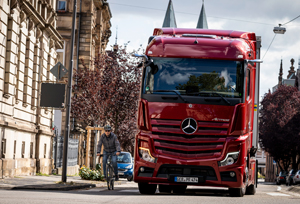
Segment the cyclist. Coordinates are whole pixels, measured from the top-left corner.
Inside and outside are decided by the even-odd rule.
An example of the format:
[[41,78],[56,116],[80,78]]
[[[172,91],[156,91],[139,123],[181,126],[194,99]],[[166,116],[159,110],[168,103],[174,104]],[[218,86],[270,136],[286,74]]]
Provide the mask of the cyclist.
[[105,132],[106,133],[102,134],[98,143],[97,152],[97,156],[99,156],[101,152],[102,145],[102,143],[104,147],[103,152],[103,172],[106,177],[106,165],[108,156],[111,155],[112,164],[114,169],[115,179],[117,181],[119,180],[117,162],[117,157],[120,153],[121,151],[119,142],[116,135],[111,131],[111,127],[110,125],[106,125],[104,128]]

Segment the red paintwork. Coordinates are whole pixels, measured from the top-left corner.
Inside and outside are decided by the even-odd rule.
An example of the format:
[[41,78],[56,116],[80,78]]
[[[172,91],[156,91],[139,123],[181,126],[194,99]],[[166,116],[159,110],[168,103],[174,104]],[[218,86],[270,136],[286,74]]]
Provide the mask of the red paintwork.
[[[146,54],[151,57],[161,57],[196,58],[209,59],[230,60],[234,60],[253,59],[257,56],[254,55],[254,44],[250,46],[248,42],[251,39],[255,38],[255,34],[251,33],[234,31],[220,31],[216,30],[194,29],[184,29],[166,28],[161,29],[155,29],[154,34],[158,36],[149,44],[146,50]],[[188,37],[182,37],[182,34],[203,34],[216,35],[216,38]],[[193,43],[197,40],[197,44]],[[247,39],[247,41],[241,38]],[[251,57],[248,55],[251,54]]]
[[[249,151],[252,146],[252,141],[255,81],[255,67],[249,67],[251,72],[251,78],[250,97],[245,96],[245,102],[234,106],[211,105],[195,104],[149,102],[143,99],[139,101],[138,122],[138,126],[140,131],[136,136],[135,152],[134,181],[157,184],[176,185],[181,185],[169,181],[165,178],[156,177],[157,172],[162,164],[167,164],[209,166],[213,168],[217,176],[217,181],[208,180],[204,183],[198,185],[211,186],[220,186],[234,188],[239,188],[243,186],[243,179],[245,179],[245,168],[247,165],[249,172],[249,180],[248,184],[254,184],[255,176],[255,159],[249,159],[248,165],[246,159],[249,155]],[[152,57],[170,57],[191,58],[225,60],[235,60],[256,59],[255,34],[247,32],[197,29],[161,28],[156,28],[153,34],[155,37],[148,46],[146,50],[146,55]],[[187,118],[194,118],[198,123],[198,130],[189,138],[180,136],[185,134],[181,128],[181,122]],[[219,167],[217,162],[225,159],[227,152],[240,151],[239,159],[235,164],[227,166]],[[158,158],[156,163],[147,162],[141,159],[138,153],[139,146],[149,149],[153,157]],[[234,171],[237,176],[237,182],[221,181],[220,172]],[[154,168],[154,172],[152,177],[142,177],[138,176],[140,166]],[[182,37],[182,34],[198,34],[215,35],[218,37],[212,38],[197,38],[198,43],[194,44],[196,37]],[[180,153],[181,152],[190,152],[190,154]],[[194,145],[188,146],[186,145],[194,143]],[[199,152],[194,154],[194,151]]]

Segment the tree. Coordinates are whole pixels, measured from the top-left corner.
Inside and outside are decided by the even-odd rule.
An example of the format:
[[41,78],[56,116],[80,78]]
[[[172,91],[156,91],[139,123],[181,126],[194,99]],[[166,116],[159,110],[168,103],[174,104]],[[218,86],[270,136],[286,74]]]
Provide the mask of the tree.
[[114,131],[117,135],[124,150],[132,152],[133,148],[134,136],[137,130],[136,123],[137,118],[136,114],[138,106],[138,102],[140,87],[141,69],[135,67],[137,63],[125,49],[121,48],[119,50],[105,54],[100,54],[94,61],[94,68],[90,69],[83,63],[83,68],[74,74],[74,80],[78,83],[74,85],[74,95],[72,98],[72,116],[84,122],[84,125],[94,125],[99,124],[103,125],[108,124],[112,125]]
[[262,107],[260,110],[260,120],[259,127],[261,143],[263,147],[270,155],[274,157],[275,161],[279,164],[281,170],[287,171],[290,164],[292,163],[293,168],[296,170],[300,162],[300,160],[296,161],[297,155],[300,156],[300,135],[299,137],[300,129],[299,123],[300,117],[300,92],[294,87],[281,85],[274,93],[269,93],[265,95],[261,103]]

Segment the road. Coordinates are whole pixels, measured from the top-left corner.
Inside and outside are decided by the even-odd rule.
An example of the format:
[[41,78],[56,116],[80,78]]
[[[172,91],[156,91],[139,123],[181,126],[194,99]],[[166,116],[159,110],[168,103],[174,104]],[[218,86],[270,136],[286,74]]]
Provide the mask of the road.
[[284,190],[286,187],[282,185],[279,187],[273,184],[262,183],[258,185],[257,193],[253,196],[249,195],[245,195],[244,197],[240,198],[229,197],[226,189],[205,189],[197,187],[188,187],[185,195],[163,194],[158,192],[154,195],[151,196],[138,194],[137,184],[130,182],[115,187],[115,190],[111,191],[107,190],[107,188],[95,188],[82,190],[66,191],[49,191],[15,190],[0,190],[0,204],[27,203],[37,204],[44,203],[68,203],[72,204],[81,203],[110,203],[108,204],[117,203],[123,204],[130,203],[141,203],[145,204],[149,203],[161,203],[165,204],[170,203],[176,203],[180,204],[187,203],[214,203],[218,204],[229,203],[241,203],[245,204],[260,203],[280,204],[287,203],[291,204],[295,203],[300,204],[300,195],[296,194],[288,193]]

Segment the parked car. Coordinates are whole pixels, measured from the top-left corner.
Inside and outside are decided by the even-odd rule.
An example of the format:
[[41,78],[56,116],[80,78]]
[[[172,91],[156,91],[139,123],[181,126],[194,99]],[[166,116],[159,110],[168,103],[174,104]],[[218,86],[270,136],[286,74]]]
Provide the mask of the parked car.
[[119,156],[117,156],[118,172],[119,177],[122,178],[127,178],[128,181],[132,181],[133,179],[133,160],[131,154],[128,152],[121,152]]
[[293,182],[293,178],[297,171],[298,170],[291,169],[293,170],[290,170],[286,177],[286,183],[287,187],[289,185],[295,184]]
[[300,184],[300,170],[298,170],[294,176],[293,179],[293,184]]
[[283,183],[286,183],[286,178],[287,172],[283,171],[282,170],[279,174],[278,176],[277,174],[276,180],[276,184],[279,185]]

